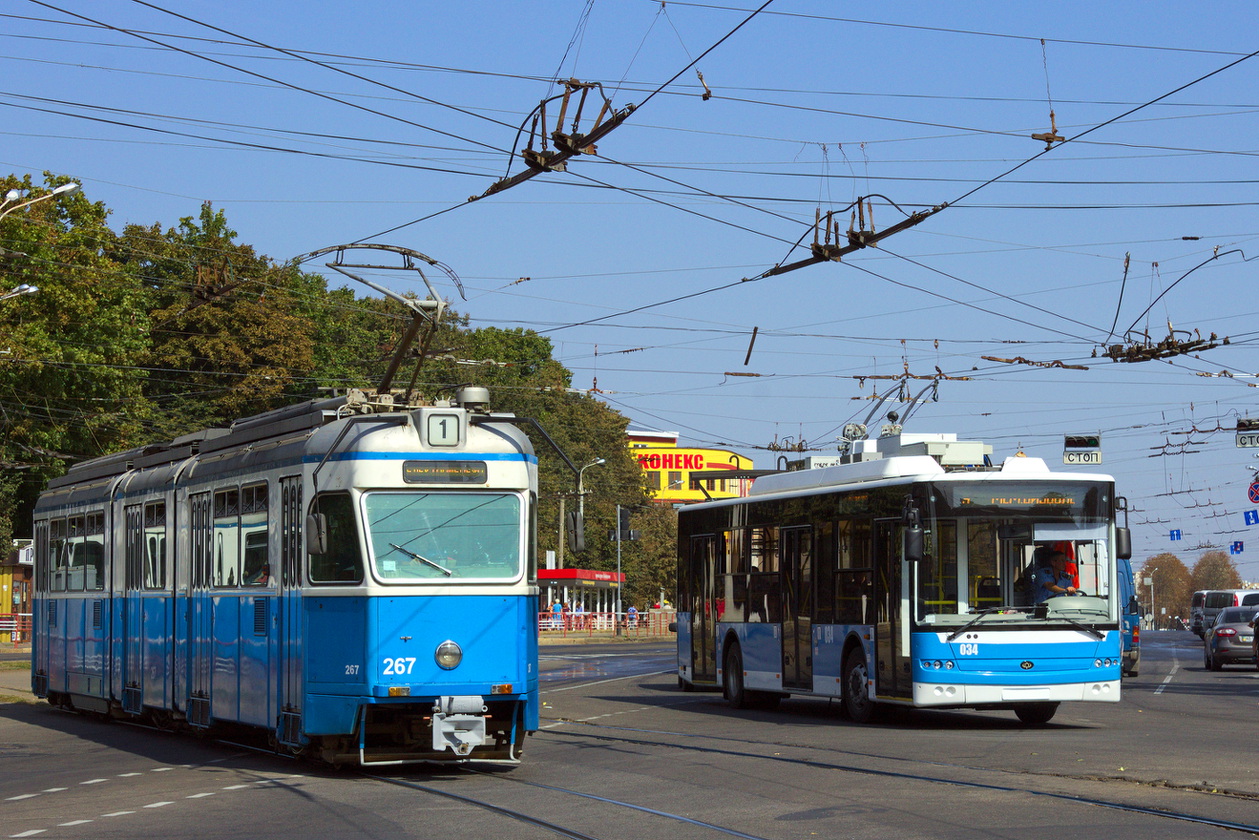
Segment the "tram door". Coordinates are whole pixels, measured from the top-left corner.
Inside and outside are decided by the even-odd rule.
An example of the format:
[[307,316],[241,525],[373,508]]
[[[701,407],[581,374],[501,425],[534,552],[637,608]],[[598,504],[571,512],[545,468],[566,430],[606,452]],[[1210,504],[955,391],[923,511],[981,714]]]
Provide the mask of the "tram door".
[[876,572],[875,604],[876,608],[876,650],[877,664],[870,670],[877,675],[877,695],[883,697],[908,697],[911,693],[912,674],[910,669],[906,582],[908,578],[903,573],[902,522],[897,520],[875,521],[874,565]]
[[281,511],[281,550],[279,584],[279,663],[280,685],[279,708],[280,714],[279,741],[295,745],[300,738],[302,705],[301,584],[302,559],[304,552],[302,525],[303,509],[301,476],[293,476],[280,479]]
[[140,504],[125,507],[124,588],[122,600],[122,660],[118,665],[115,678],[121,682],[120,693],[124,710],[137,714],[142,711],[145,640],[142,563],[144,543],[143,510]]
[[212,550],[213,542],[212,496],[209,492],[189,496],[191,533],[191,570],[187,604],[189,653],[188,704],[188,721],[192,726],[207,727],[210,722],[210,703],[214,651],[213,632]]
[[692,538],[690,547],[691,603],[686,605],[691,614],[691,640],[693,680],[707,682],[716,680],[716,624],[718,617],[719,604],[716,597],[716,559],[717,537],[710,535]]
[[783,584],[783,650],[782,679],[784,687],[813,688],[812,667],[811,632],[814,600],[812,527],[782,529],[780,547]]

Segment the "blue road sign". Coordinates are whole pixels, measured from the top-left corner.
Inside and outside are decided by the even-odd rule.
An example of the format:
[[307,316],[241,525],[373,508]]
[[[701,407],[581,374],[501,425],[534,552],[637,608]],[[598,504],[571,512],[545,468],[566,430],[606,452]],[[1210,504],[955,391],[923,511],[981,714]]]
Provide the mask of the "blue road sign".
[[1234,555],[1243,553],[1244,547],[1243,541],[1238,540],[1233,542],[1230,546],[1230,554],[1234,554]]
[[1244,511],[1244,521],[1246,525],[1255,525],[1259,524],[1259,510]]
[[1259,481],[1251,483],[1248,488],[1248,498],[1251,503],[1259,503]]
[[1182,539],[1182,531],[1179,529],[1172,529],[1170,532],[1170,540],[1175,541]]

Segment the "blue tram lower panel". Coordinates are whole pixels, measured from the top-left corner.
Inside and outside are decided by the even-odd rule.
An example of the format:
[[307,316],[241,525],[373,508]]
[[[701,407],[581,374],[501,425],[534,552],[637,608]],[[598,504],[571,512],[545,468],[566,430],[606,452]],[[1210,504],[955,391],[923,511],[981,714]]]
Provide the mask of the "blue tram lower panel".
[[[303,706],[303,730],[307,736],[341,736],[355,732],[363,705],[431,708],[442,697],[482,697],[487,703],[506,700],[525,707],[520,723],[527,732],[537,730],[539,716],[537,663],[536,596],[501,595],[310,597],[303,600],[305,617],[303,630],[306,688]],[[453,669],[443,669],[435,659],[438,646],[450,640],[462,650],[462,659]]]
[[912,653],[913,703],[925,706],[1003,704],[1026,702],[1091,701],[1118,702],[1120,698],[1120,633],[1116,630],[1106,631],[1104,640],[1076,630],[974,631],[951,641],[948,633],[914,633],[911,638]]

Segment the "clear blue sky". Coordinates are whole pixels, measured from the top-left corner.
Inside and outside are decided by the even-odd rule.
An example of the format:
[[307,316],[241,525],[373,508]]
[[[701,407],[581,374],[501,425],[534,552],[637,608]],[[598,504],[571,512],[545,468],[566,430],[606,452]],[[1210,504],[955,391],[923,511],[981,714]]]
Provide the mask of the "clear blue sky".
[[[247,242],[277,260],[361,238],[417,249],[453,267],[469,299],[443,287],[475,325],[534,328],[549,336],[576,381],[643,426],[679,431],[687,443],[730,447],[772,467],[771,443],[803,443],[825,455],[845,422],[864,419],[872,403],[860,399],[895,383],[857,377],[947,374],[907,427],[991,442],[1000,457],[1022,449],[1060,465],[1064,433],[1101,433],[1105,464],[1131,503],[1138,558],[1173,549],[1191,566],[1203,549],[1248,540],[1237,564],[1247,579],[1259,579],[1259,533],[1242,522],[1256,459],[1233,443],[1237,416],[1258,415],[1255,289],[1259,136],[1259,57],[1222,69],[1259,48],[1252,3],[844,3],[777,0],[741,26],[757,5],[645,0],[354,4],[165,2],[182,19],[140,2],[13,1],[0,16],[0,171],[67,174],[114,211],[110,222],[172,225],[210,200]],[[567,77],[600,82],[614,107],[641,106],[590,155],[478,203],[466,200],[523,165],[508,157],[530,112]],[[777,263],[805,258],[815,212],[841,209],[872,194],[876,231],[914,211],[949,202],[945,211],[846,259],[746,283]],[[1131,330],[1162,340],[1174,329],[1230,337],[1231,344],[1191,356],[1126,365],[1091,355]],[[1052,107],[1063,144],[1043,153]],[[402,274],[377,278],[401,291],[423,291]],[[931,382],[909,380],[910,395]]]

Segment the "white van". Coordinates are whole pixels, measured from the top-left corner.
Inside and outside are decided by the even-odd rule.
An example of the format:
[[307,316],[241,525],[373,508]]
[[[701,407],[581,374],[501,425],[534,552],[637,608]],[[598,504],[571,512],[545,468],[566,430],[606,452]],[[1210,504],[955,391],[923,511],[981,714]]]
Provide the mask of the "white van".
[[1230,589],[1228,590],[1206,590],[1201,612],[1202,616],[1201,628],[1197,631],[1199,636],[1203,636],[1208,628],[1213,624],[1218,613],[1224,608],[1238,606],[1259,606],[1259,589]]

